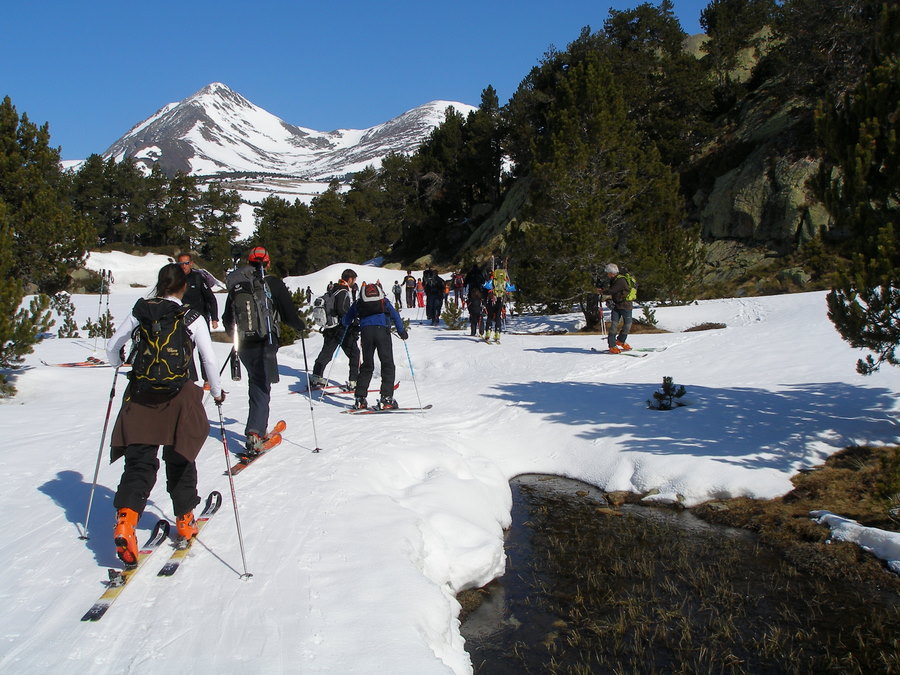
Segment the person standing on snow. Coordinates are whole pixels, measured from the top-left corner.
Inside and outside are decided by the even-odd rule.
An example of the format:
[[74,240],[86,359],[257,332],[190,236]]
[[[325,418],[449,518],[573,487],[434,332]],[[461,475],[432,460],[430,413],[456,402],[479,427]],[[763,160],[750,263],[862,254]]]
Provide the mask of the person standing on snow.
[[417,286],[417,279],[411,274],[411,270],[407,270],[406,275],[402,281],[402,285],[406,290],[406,305],[407,309],[415,307],[415,298]]
[[395,300],[395,307],[398,309],[402,308],[402,304],[401,299],[402,289],[399,283],[399,281],[395,281],[392,290]]
[[[135,529],[157,479],[159,445],[164,446],[162,455],[166,468],[167,488],[172,500],[178,536],[186,541],[198,533],[192,511],[198,503],[196,458],[209,433],[209,423],[202,403],[203,391],[190,380],[189,365],[193,360],[193,346],[197,347],[209,377],[210,391],[218,406],[224,401],[208,327],[203,317],[197,312],[186,307],[182,301],[187,288],[187,279],[177,263],[165,265],[159,272],[154,298],[138,300],[129,316],[119,327],[107,346],[107,361],[114,367],[121,366],[124,345],[130,339],[136,339],[132,369],[111,439],[111,462],[124,457],[124,468],[113,502],[117,512],[114,534],[117,556],[128,566],[137,564],[138,548]],[[152,338],[154,331],[167,334],[166,350],[154,350]],[[165,378],[160,378],[153,367],[165,359]]]
[[433,269],[429,268],[423,272],[423,286],[426,299],[426,317],[432,326],[437,326],[440,320],[441,310],[444,301],[445,291],[445,282]]
[[360,360],[360,352],[358,344],[359,334],[359,326],[355,324],[345,328],[341,321],[352,305],[351,290],[357,279],[356,271],[348,268],[342,274],[340,281],[335,285],[330,293],[332,295],[334,316],[338,323],[334,326],[322,330],[323,346],[314,364],[313,373],[310,379],[310,385],[315,388],[322,388],[328,384],[324,376],[325,368],[340,346],[350,361],[347,390],[355,390],[359,372]]
[[237,353],[248,374],[249,412],[245,430],[245,450],[241,457],[250,458],[258,455],[265,441],[268,425],[271,384],[279,381],[277,358],[281,320],[299,332],[306,330],[306,324],[299,316],[288,291],[281,278],[264,273],[270,264],[269,254],[263,246],[257,246],[248,253],[247,264],[231,272],[227,278],[228,293],[222,318],[226,333],[231,337],[236,331],[238,340]]
[[482,289],[478,286],[470,286],[467,301],[467,306],[469,314],[470,328],[470,336],[476,336],[476,331],[482,336],[484,333],[483,317],[484,311]]
[[380,398],[377,409],[396,409],[398,405],[393,396],[395,373],[389,318],[393,322],[401,339],[406,340],[408,336],[399,313],[388,300],[380,287],[374,284],[368,284],[362,288],[359,298],[344,316],[341,323],[348,328],[358,316],[360,325],[362,360],[355,392],[354,410],[367,408],[366,396],[374,370],[374,355],[377,350],[381,368]]
[[[601,300],[606,299],[610,312],[608,343],[609,353],[618,354],[632,349],[626,341],[632,325],[633,302],[627,299],[631,289],[626,278],[619,275],[619,267],[615,264],[611,263],[606,265],[604,269],[610,282],[609,288],[597,290],[601,293]],[[617,335],[618,324],[621,319],[623,326]]]
[[[211,325],[214,330],[219,326],[219,315],[217,301],[205,278],[198,270],[194,269],[191,253],[180,253],[175,260],[187,279],[187,289],[182,300],[182,304],[195,311],[206,319],[207,326]],[[200,373],[206,387],[208,383],[205,368],[201,360]],[[192,379],[196,380],[196,370],[192,361],[191,365]]]
[[503,325],[505,303],[510,293],[517,289],[509,281],[505,269],[498,268],[492,272],[490,278],[484,283],[483,288],[487,293],[487,299],[485,303],[486,321],[484,338],[487,342],[491,339],[492,326],[494,342],[499,343]]
[[417,307],[421,308],[425,307],[424,296],[425,295],[424,286],[421,278],[416,281],[416,285],[415,289],[417,301]]

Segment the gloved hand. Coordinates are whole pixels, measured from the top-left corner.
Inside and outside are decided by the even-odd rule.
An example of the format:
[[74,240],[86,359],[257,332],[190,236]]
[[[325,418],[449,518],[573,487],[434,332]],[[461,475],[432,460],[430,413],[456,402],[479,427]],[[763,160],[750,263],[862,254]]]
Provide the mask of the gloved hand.
[[223,389],[219,397],[214,397],[214,400],[217,406],[221,406],[221,404],[225,401],[226,397],[226,393]]
[[398,332],[398,336],[399,336],[401,340],[407,340],[409,336],[407,331],[403,329],[403,331]]

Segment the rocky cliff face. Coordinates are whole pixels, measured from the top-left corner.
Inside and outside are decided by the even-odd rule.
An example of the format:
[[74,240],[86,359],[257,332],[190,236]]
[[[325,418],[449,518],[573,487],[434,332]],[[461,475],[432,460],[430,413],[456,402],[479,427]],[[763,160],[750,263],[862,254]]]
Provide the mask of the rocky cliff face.
[[727,239],[753,247],[766,247],[778,253],[787,253],[802,243],[831,228],[831,219],[811,188],[811,180],[819,171],[821,160],[809,141],[812,110],[801,101],[790,101],[776,108],[771,101],[749,102],[732,131],[722,135],[697,163],[701,187],[692,197],[692,218],[701,224],[704,238],[710,241]]

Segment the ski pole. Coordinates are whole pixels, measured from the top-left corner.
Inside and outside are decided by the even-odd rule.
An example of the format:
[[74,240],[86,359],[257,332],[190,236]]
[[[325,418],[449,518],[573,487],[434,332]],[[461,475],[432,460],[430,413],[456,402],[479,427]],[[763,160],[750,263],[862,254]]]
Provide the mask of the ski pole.
[[233,347],[231,351],[229,354],[226,358],[223,363],[223,365],[220,369],[219,375],[220,379],[221,377],[224,372],[224,370],[229,363],[234,354],[234,349]]
[[221,434],[230,486],[236,525],[244,572],[241,576],[242,579],[247,579],[253,576],[247,570],[245,551],[234,484],[232,471],[229,459],[229,454],[222,410],[222,402],[216,401],[218,410]]
[[313,431],[315,448],[314,448],[313,453],[319,453],[321,449],[318,444],[317,435],[314,418],[312,394],[306,350],[305,345],[305,338],[304,339],[301,334],[301,340],[304,362],[304,367],[306,372],[307,386],[307,390],[312,429]]
[[97,326],[95,328],[95,332],[93,349],[93,353],[96,354],[97,350],[97,340],[99,336],[99,328],[103,299],[106,269],[102,269],[100,275],[101,277],[98,304]]
[[102,456],[112,407],[115,396],[116,386],[116,379],[121,366],[117,366],[114,373],[102,434],[100,445],[98,451],[97,460],[88,502],[83,531],[79,538],[83,540],[88,540],[88,523],[92,507],[92,503],[97,483]]
[[410,370],[420,409],[422,406],[422,402],[419,393],[413,367],[410,356],[408,346],[406,340],[402,340],[405,349]]
[[345,329],[342,335],[341,339],[337,345],[332,355],[331,362],[326,380],[330,381],[330,376],[336,361],[339,352],[341,348],[349,330],[349,324]]

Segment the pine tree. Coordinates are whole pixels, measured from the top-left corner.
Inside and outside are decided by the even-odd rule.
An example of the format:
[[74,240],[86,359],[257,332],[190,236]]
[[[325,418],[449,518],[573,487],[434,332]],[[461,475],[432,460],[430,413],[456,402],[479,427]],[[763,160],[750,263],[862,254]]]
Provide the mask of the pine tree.
[[179,172],[169,180],[167,198],[163,218],[164,229],[163,244],[176,244],[187,250],[197,248],[196,244],[199,238],[199,229],[197,221],[197,208],[200,197],[195,178],[188,174]]
[[853,346],[873,352],[857,362],[857,370],[862,374],[872,374],[884,363],[900,365],[896,352],[900,337],[900,195],[900,145],[898,141],[900,114],[900,60],[897,49],[900,32],[900,7],[885,5],[880,22],[880,38],[873,66],[856,89],[842,98],[840,105],[833,101],[823,104],[818,111],[818,130],[829,160],[840,170],[837,176],[826,174],[823,183],[824,200],[837,226],[852,234],[852,261],[837,286],[828,296],[829,317],[843,338]]
[[39,336],[54,325],[49,310],[49,298],[44,295],[34,296],[27,310],[20,307],[24,294],[22,281],[14,275],[15,257],[13,246],[13,229],[6,204],[0,198],[0,396],[9,396],[15,393],[15,388],[3,371],[16,368],[23,360],[24,356],[32,352],[34,345],[40,340]]
[[641,270],[640,252],[653,249],[652,243],[631,253],[631,242],[644,236],[654,237],[659,245],[659,233],[678,225],[682,217],[675,176],[661,162],[653,144],[648,143],[629,120],[620,90],[599,58],[585,60],[570,69],[558,86],[556,99],[547,117],[547,138],[535,146],[531,210],[510,239],[510,250],[516,262],[516,279],[523,302],[543,303],[551,310],[575,303],[580,304],[590,330],[600,324],[596,287],[604,263],[630,258],[629,266]]
[[0,199],[6,203],[8,221],[11,227],[12,245],[15,251],[11,269],[12,275],[27,283],[34,283],[41,291],[56,292],[68,284],[68,271],[82,263],[88,247],[96,240],[90,224],[74,212],[69,201],[68,188],[59,165],[59,149],[51,148],[48,124],[38,127],[30,122],[24,113],[20,118],[8,95],[0,104]]
[[234,224],[239,216],[240,196],[235,190],[223,190],[218,183],[212,183],[205,192],[200,194],[197,206],[197,219],[199,224],[198,249],[201,255],[215,271],[223,271],[228,269],[232,261],[232,252],[239,230]]
[[295,274],[306,274],[313,270],[310,264],[308,241],[311,224],[311,217],[309,207],[298,200],[291,204],[279,197],[269,195],[255,210],[256,228],[247,245],[264,245],[277,254],[272,257],[272,271],[282,277]]
[[754,46],[754,37],[770,18],[775,9],[775,0],[713,0],[701,11],[700,24],[709,38],[703,46],[703,51],[707,53],[720,88],[726,88],[731,84],[733,72],[737,65],[737,58],[741,50]]
[[499,102],[496,91],[491,85],[482,92],[480,106],[468,115],[463,129],[464,143],[459,162],[459,178],[463,188],[465,203],[464,207],[469,209],[477,203],[495,203],[499,197],[503,155],[501,145],[501,123]]

